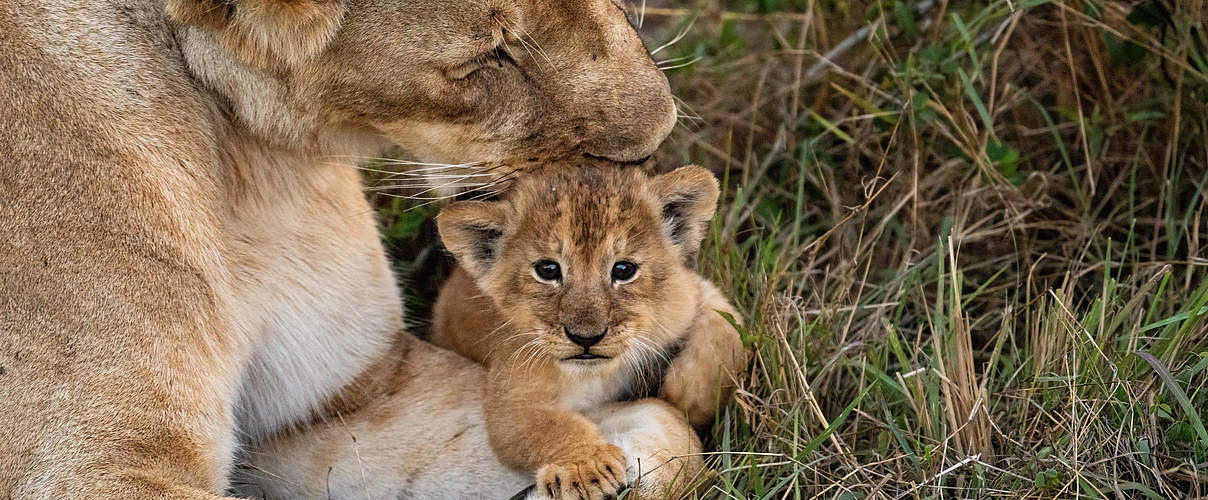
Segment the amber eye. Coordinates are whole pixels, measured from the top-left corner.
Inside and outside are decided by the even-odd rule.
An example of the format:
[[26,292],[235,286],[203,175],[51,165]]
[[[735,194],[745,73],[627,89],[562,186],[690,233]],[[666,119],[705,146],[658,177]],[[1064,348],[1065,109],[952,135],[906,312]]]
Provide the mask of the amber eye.
[[620,261],[615,263],[611,271],[612,280],[617,283],[626,283],[632,281],[636,276],[638,269],[638,265],[627,261]]
[[542,260],[534,263],[534,275],[540,282],[551,284],[561,281],[562,277],[561,269],[559,264],[550,260]]

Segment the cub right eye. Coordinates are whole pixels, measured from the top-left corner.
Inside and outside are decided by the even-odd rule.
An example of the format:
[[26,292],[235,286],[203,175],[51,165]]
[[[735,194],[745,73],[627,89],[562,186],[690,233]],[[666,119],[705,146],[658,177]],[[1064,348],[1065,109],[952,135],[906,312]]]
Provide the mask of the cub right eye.
[[554,261],[548,260],[542,260],[534,263],[534,274],[538,281],[549,284],[554,284],[561,281],[562,275],[560,265]]

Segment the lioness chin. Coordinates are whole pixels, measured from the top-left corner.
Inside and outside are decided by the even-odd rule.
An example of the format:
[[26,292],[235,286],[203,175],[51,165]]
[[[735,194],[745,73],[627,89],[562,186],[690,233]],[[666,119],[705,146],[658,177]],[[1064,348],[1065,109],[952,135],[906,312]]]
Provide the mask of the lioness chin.
[[[455,164],[591,156],[629,163],[650,155],[675,121],[669,88],[617,4],[607,0],[0,0],[0,345],[0,498],[211,498],[226,491],[236,454],[260,454],[275,435],[304,433],[311,423],[351,414],[386,394],[399,407],[459,390],[453,383],[406,384],[413,367],[441,359],[404,332],[399,296],[355,167],[356,161],[397,143],[419,161]],[[396,429],[408,428],[412,414],[396,414]],[[424,464],[397,463],[403,473]]]
[[[672,443],[661,457],[630,457],[598,431],[597,422],[583,415],[619,401],[658,396],[676,407],[672,410],[700,428],[709,425],[734,388],[733,382],[747,358],[737,331],[719,311],[738,318],[733,308],[712,285],[690,269],[717,202],[718,190],[714,176],[701,167],[688,167],[650,178],[638,169],[557,166],[525,175],[499,201],[454,203],[437,218],[442,240],[461,265],[442,289],[435,309],[431,341],[487,365],[486,425],[492,447],[503,462],[535,474],[537,493],[564,499],[610,498],[636,477],[640,491],[650,494],[683,493],[703,467],[700,443],[691,431],[682,433],[692,438]],[[653,474],[637,477],[641,468]]]

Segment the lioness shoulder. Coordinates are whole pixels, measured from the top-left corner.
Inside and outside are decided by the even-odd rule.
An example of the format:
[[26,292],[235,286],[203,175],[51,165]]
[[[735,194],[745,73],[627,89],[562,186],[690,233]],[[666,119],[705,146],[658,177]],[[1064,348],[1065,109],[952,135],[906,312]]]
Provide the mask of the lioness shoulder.
[[[599,157],[626,163],[651,155],[676,121],[669,86],[616,1],[608,0],[35,0],[0,2],[0,320],[0,498],[212,498],[227,491],[238,456],[256,455],[261,446],[279,436],[391,395],[415,401],[456,393],[456,383],[389,385],[391,366],[422,366],[433,359],[404,358],[416,341],[405,332],[397,288],[356,168],[357,159],[374,158],[396,145],[418,162],[446,164],[451,171],[424,170],[431,184],[457,174],[459,166],[500,164],[522,159]],[[420,417],[398,416],[400,428]]]

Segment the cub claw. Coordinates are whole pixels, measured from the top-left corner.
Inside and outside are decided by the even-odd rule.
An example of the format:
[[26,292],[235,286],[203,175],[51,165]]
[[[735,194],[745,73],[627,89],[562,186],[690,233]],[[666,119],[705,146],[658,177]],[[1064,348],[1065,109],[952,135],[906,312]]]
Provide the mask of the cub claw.
[[610,444],[604,444],[577,451],[541,467],[537,472],[537,484],[539,491],[546,493],[549,497],[561,500],[603,500],[607,498],[615,498],[625,483],[625,457],[620,449]]

